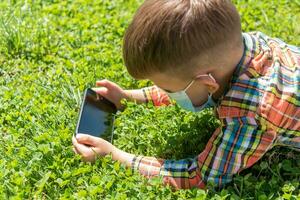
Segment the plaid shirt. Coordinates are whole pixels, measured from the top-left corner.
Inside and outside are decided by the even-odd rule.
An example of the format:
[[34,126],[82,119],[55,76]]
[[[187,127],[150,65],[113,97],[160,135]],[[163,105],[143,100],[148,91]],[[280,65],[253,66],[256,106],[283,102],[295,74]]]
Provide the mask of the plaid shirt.
[[[133,169],[138,171],[142,174],[149,178],[156,176],[162,176],[164,184],[169,184],[177,188],[188,188],[195,187],[204,188],[209,181],[218,186],[222,186],[231,181],[234,174],[238,173],[242,170],[251,166],[259,160],[264,154],[274,146],[278,144],[285,145],[300,149],[300,49],[294,46],[288,45],[278,39],[273,39],[259,32],[255,33],[243,33],[244,47],[244,53],[242,58],[237,66],[230,83],[229,88],[224,94],[218,105],[217,110],[218,116],[221,121],[221,126],[215,131],[205,147],[204,151],[194,158],[178,160],[167,160],[150,157],[137,156],[133,159],[132,164]],[[161,90],[154,85],[153,87],[143,88],[144,93],[147,99],[150,100],[157,106],[170,103],[168,96]]]

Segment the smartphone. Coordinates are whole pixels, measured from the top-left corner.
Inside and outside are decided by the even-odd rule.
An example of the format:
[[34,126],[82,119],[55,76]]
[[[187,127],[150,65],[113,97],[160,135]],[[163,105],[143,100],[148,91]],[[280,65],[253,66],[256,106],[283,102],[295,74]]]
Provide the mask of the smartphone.
[[92,89],[89,88],[85,90],[82,103],[81,102],[81,107],[79,115],[76,129],[75,134],[81,133],[103,138],[104,139],[112,143],[113,141],[114,118],[117,111],[116,106],[111,102],[102,96],[98,94]]

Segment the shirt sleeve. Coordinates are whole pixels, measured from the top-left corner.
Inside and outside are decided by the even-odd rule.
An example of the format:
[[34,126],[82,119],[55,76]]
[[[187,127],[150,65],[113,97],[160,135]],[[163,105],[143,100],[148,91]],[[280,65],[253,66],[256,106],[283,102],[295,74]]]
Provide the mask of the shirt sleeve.
[[150,86],[152,87],[148,87],[142,88],[142,90],[147,101],[149,102],[149,101],[153,102],[153,105],[156,106],[168,105],[171,104],[171,101],[167,94],[162,90],[156,86]]
[[240,172],[242,170],[251,166],[259,160],[273,145],[277,135],[271,131],[263,131],[253,118],[245,117],[236,118],[224,119],[226,124],[215,131],[205,147],[204,151],[194,158],[190,158],[179,160],[167,160],[150,157],[145,157],[139,156],[134,158],[132,164],[133,170],[137,170],[143,175],[149,178],[157,176],[162,176],[163,183],[170,185],[177,189],[187,189],[195,187],[200,188],[205,188],[208,183],[211,183],[217,187],[221,187],[232,180],[233,175]]

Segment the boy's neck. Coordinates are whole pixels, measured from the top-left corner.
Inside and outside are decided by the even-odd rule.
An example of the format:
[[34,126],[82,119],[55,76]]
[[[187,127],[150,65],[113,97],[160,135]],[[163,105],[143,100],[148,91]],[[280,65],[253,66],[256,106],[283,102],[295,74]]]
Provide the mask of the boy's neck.
[[213,98],[216,100],[219,100],[224,94],[228,88],[234,72],[243,55],[244,51],[244,43],[242,42],[240,46],[241,47],[236,48],[236,50],[231,52],[230,55],[226,56],[226,58],[221,62],[223,63],[222,67],[218,68],[215,69],[212,73],[212,74],[219,85],[219,89],[213,94]]

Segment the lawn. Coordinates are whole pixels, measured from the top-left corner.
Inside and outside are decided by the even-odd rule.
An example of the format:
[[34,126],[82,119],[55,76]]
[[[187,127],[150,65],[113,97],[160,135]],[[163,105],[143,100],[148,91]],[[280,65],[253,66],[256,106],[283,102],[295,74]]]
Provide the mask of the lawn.
[[[207,190],[182,190],[174,191],[170,188],[161,186],[159,179],[147,180],[116,162],[112,161],[110,156],[99,158],[95,164],[84,163],[72,151],[71,138],[75,128],[83,91],[88,87],[93,87],[96,80],[106,78],[118,83],[124,88],[139,88],[151,85],[148,80],[140,81],[132,79],[126,71],[122,59],[122,37],[136,9],[143,2],[139,0],[70,0],[66,1],[50,0],[21,1],[3,0],[0,4],[0,158],[0,199],[206,199],[299,199],[300,161],[299,153],[282,147],[278,147],[267,153],[261,161],[235,177],[233,182],[221,190],[216,190],[209,186]],[[203,149],[212,132],[219,124],[210,110],[195,114],[184,111],[177,106],[154,108],[152,104],[142,105],[127,102],[126,110],[116,115],[114,144],[120,148],[132,153],[178,159],[195,155]],[[273,37],[278,37],[291,44],[300,46],[300,0],[275,0],[271,1],[247,0],[234,1],[241,14],[243,31],[261,31]],[[190,138],[198,138],[191,143]]]

